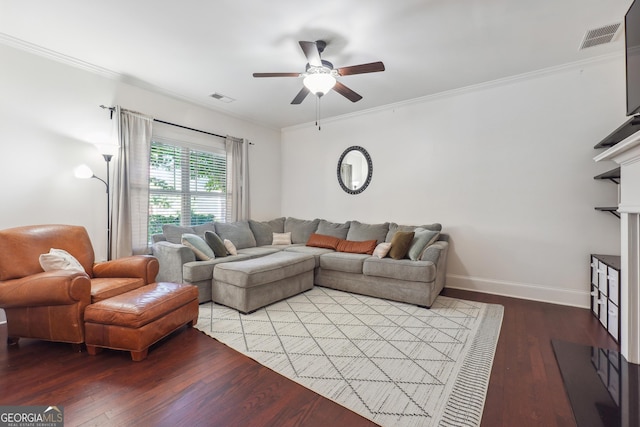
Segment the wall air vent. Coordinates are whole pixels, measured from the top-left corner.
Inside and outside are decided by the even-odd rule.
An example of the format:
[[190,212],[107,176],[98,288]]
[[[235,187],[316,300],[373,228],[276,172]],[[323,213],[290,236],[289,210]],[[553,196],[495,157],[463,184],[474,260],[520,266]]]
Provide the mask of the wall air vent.
[[616,23],[587,31],[581,44],[579,50],[582,50],[591,47],[603,44],[609,43],[615,40],[617,34],[622,27],[622,23]]
[[230,103],[236,100],[234,99],[219,93],[214,93],[209,96],[211,97],[225,103]]

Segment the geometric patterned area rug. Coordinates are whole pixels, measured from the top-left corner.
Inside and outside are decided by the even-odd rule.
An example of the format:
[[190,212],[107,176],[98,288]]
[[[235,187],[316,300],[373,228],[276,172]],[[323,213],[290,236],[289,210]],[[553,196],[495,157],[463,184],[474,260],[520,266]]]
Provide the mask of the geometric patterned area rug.
[[310,290],[266,307],[248,315],[211,302],[201,305],[196,328],[267,367],[383,426],[480,426],[488,383],[503,316],[503,306],[439,296],[430,309],[316,286]]

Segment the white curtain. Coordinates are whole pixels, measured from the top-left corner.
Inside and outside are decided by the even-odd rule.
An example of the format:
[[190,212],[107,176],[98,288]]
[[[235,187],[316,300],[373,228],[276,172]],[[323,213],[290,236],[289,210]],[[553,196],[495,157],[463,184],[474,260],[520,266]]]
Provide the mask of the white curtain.
[[250,219],[249,192],[249,173],[248,156],[249,140],[227,136],[225,141],[227,157],[227,222],[246,220]]
[[138,113],[122,109],[116,105],[116,114],[118,121],[119,155],[116,162],[114,184],[112,188],[113,208],[111,216],[112,223],[111,242],[111,258],[115,259],[134,254],[149,254],[148,240],[149,166],[153,118]]

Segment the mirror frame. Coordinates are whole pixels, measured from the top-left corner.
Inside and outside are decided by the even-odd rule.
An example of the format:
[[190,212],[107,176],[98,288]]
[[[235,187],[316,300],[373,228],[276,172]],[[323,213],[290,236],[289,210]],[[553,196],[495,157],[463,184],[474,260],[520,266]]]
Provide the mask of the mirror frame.
[[[371,181],[373,169],[372,160],[369,154],[363,147],[359,146],[352,146],[345,149],[338,161],[337,168],[337,178],[340,185],[342,189],[346,192],[350,194],[358,194],[362,192],[367,188]],[[347,154],[352,151],[357,151],[361,153],[365,158],[368,168],[368,172],[366,180],[360,188],[354,190],[347,187],[342,180],[341,171],[341,166],[343,161]]]

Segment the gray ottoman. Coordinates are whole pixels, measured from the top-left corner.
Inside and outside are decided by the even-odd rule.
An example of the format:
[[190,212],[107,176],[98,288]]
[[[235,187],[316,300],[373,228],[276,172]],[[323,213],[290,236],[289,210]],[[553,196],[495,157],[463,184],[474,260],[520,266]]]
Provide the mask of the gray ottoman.
[[213,270],[212,291],[212,301],[236,309],[245,314],[310,289],[313,287],[313,273],[315,262],[313,255],[290,252],[280,252],[248,260],[217,264]]

